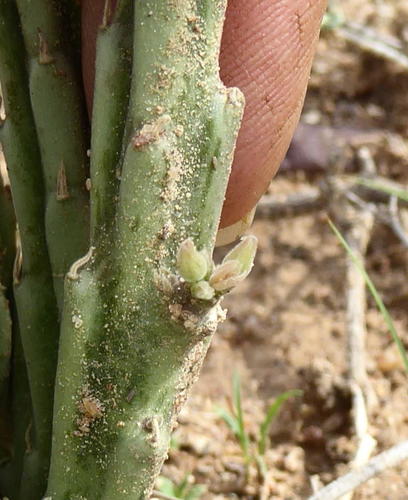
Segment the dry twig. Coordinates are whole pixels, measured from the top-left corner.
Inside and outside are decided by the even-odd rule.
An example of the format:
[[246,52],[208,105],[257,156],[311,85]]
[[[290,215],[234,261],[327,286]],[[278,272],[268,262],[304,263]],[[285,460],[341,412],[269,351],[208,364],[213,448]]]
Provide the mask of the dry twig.
[[[365,320],[366,306],[366,288],[364,276],[356,266],[352,256],[348,255],[347,265],[346,294],[346,324],[348,348],[349,383],[352,396],[352,410],[355,432],[357,440],[357,448],[354,458],[351,463],[351,468],[358,468],[367,462],[377,443],[369,432],[368,408],[374,400],[373,393],[369,385],[366,368],[366,356],[365,352],[366,334],[366,324]],[[347,229],[345,237],[354,256],[363,263],[374,222],[373,210],[367,210],[366,202],[360,201],[359,197],[348,190],[337,189],[337,181],[333,178],[332,187],[334,194],[332,208],[346,223]],[[361,148],[358,152],[358,158],[361,164],[364,177],[368,178],[375,175],[375,166],[368,148]],[[352,493],[343,496],[341,500],[351,500]],[[358,203],[354,200],[356,196]]]
[[[349,379],[352,398],[352,403],[354,426],[358,444],[354,458],[350,465],[354,469],[359,468],[367,462],[376,446],[376,440],[370,435],[369,428],[368,407],[372,406],[375,397],[368,380],[366,365],[366,322],[365,318],[366,308],[366,286],[364,277],[353,261],[352,257],[348,255],[347,266],[347,326],[348,348]],[[363,263],[371,235],[374,222],[374,216],[371,210],[356,210],[350,207],[348,212],[350,225],[345,238],[353,252]],[[372,177],[376,172],[375,164],[368,148],[361,148],[358,152],[358,158],[362,167],[364,177]],[[351,500],[353,493],[351,492],[342,497],[342,500]]]
[[324,207],[326,203],[326,199],[322,189],[315,187],[317,188],[310,188],[297,193],[293,193],[282,199],[278,199],[273,195],[266,195],[262,197],[257,207],[257,217],[272,218],[280,218],[283,216],[292,216],[301,215],[318,210]]
[[398,210],[398,200],[397,196],[393,195],[390,198],[389,207],[390,225],[394,232],[399,238],[404,245],[404,246],[408,248],[408,235],[401,223]]
[[[358,444],[355,456],[351,464],[351,468],[357,468],[366,463],[376,446],[376,442],[369,432],[368,407],[373,399],[367,376],[365,348],[366,334],[365,314],[366,306],[366,290],[364,278],[349,256],[347,264],[347,324],[348,346],[349,377],[352,400],[354,426]],[[351,225],[345,237],[356,256],[363,260],[371,234],[374,220],[373,214],[368,211],[357,211],[350,208],[352,213]],[[351,500],[352,493],[345,496],[342,500]]]
[[364,466],[350,472],[334,481],[309,498],[309,500],[335,500],[340,498],[344,495],[355,490],[359,486],[388,469],[396,466],[408,458],[408,440],[407,440],[381,453],[372,459]]
[[[261,198],[257,208],[257,217],[272,219],[298,216],[320,210],[328,207],[333,195],[342,195],[362,211],[369,213],[384,224],[388,225],[403,244],[408,248],[408,235],[400,221],[397,198],[388,194],[387,189],[398,191],[406,190],[405,186],[380,176],[375,176],[370,179],[371,184],[363,184],[360,176],[336,176],[329,179],[318,187],[312,187],[296,193],[291,194],[284,198],[277,199],[274,195],[266,195]],[[399,204],[406,210],[408,203],[404,200],[399,200]]]
[[[365,356],[365,340],[366,336],[365,317],[366,302],[365,283],[364,278],[356,267],[351,258],[348,258],[347,265],[347,326],[348,340],[349,372],[350,380],[354,383],[361,387],[365,387],[367,383],[366,365]],[[356,213],[353,209],[354,214],[352,223],[346,235],[346,239],[354,253],[362,260],[363,260],[370,237],[374,219],[371,213],[367,212]]]
[[348,22],[346,21],[339,26],[336,30],[336,34],[364,50],[382,58],[391,61],[396,64],[405,71],[408,71],[408,57],[400,40],[394,37],[385,37],[372,29],[354,22]]
[[[384,222],[389,222],[389,218],[385,217],[377,208],[377,204],[385,204],[389,203],[389,194],[380,188],[382,187],[397,190],[402,190],[406,189],[403,185],[380,176],[371,177],[372,185],[365,185],[361,183],[361,176],[357,175],[349,176],[336,176],[328,180],[317,187],[311,187],[299,192],[291,194],[284,198],[278,198],[274,195],[266,195],[262,197],[257,207],[256,217],[272,219],[286,217],[297,216],[316,211],[327,207],[333,191],[339,192],[345,195],[349,200],[358,205],[365,210],[371,211]],[[408,207],[408,203],[401,199],[399,204],[403,207]]]

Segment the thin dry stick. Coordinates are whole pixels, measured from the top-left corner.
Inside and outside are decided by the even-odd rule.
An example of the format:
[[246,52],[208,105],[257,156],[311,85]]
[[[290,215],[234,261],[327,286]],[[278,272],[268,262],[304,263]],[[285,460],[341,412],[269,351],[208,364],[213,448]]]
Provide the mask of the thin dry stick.
[[[373,393],[369,385],[366,367],[366,287],[364,277],[349,254],[348,254],[346,284],[346,321],[349,376],[349,381],[352,398],[352,404],[354,427],[357,440],[357,448],[354,458],[350,464],[352,468],[358,468],[367,462],[376,446],[376,442],[369,432],[369,421],[367,407],[371,406],[374,400]],[[374,222],[374,213],[370,210],[366,210],[362,207],[356,208],[348,203],[345,203],[343,215],[347,216],[348,230],[346,234],[346,239],[355,256],[363,263]],[[361,148],[358,152],[358,158],[361,164],[363,176],[368,178],[376,174],[376,168],[368,148]],[[343,496],[341,500],[351,500],[353,493]],[[347,191],[344,196],[347,200]]]
[[365,26],[350,22],[346,22],[336,29],[336,33],[348,41],[358,46],[362,49],[390,61],[394,62],[403,69],[407,71],[408,69],[408,56],[403,49],[402,43],[398,39],[389,37],[386,38],[382,36],[377,32]]
[[393,195],[390,198],[389,207],[390,225],[394,232],[405,246],[408,247],[408,235],[402,225],[400,219],[398,209],[398,200],[397,196]]
[[[357,450],[351,465],[354,470],[365,464],[369,459],[376,446],[376,441],[369,432],[368,408],[372,407],[376,399],[367,377],[365,349],[366,339],[366,285],[364,277],[349,255],[347,269],[348,290],[347,303],[347,319],[350,387],[351,387],[355,430],[358,442]],[[375,217],[372,211],[360,210],[358,216],[354,219],[347,238],[351,248],[358,257],[363,261],[365,256],[372,232]],[[369,178],[376,174],[376,166],[369,149],[364,147],[358,151],[358,158],[362,166],[363,175]],[[344,496],[343,500],[351,500],[353,493]]]
[[335,500],[340,498],[344,495],[355,490],[359,486],[388,469],[396,466],[408,458],[408,440],[407,440],[381,453],[372,459],[364,466],[352,471],[345,475],[337,479],[322,489],[317,493],[311,496],[308,500]]
[[283,216],[288,216],[303,215],[307,212],[311,212],[323,208],[326,202],[326,198],[321,189],[313,187],[297,193],[293,193],[282,199],[278,199],[273,195],[266,195],[262,197],[257,207],[257,217],[280,218]]
[[387,209],[374,203],[367,202],[351,191],[346,191],[345,194],[348,200],[361,209],[371,213],[377,220],[387,225],[394,233],[404,246],[408,248],[408,235],[401,222],[398,207],[397,197],[393,195],[391,197]]
[[[323,183],[318,187],[307,188],[296,193],[293,193],[282,199],[272,195],[266,195],[262,197],[257,207],[256,217],[271,219],[296,216],[316,211],[326,207],[331,194],[332,187]],[[402,190],[407,189],[403,185],[380,176],[375,176],[369,180],[374,184],[372,186],[361,184],[361,176],[337,176],[334,183],[334,190],[342,192],[355,204],[366,210],[371,210],[376,217],[380,217],[383,222],[390,223],[389,218],[378,211],[377,204],[381,205],[389,202],[389,194],[380,187]],[[401,207],[407,207],[408,205],[404,200],[399,200]]]
[[[365,385],[366,381],[365,354],[365,339],[366,335],[365,318],[366,299],[364,278],[354,264],[350,257],[347,262],[347,326],[349,345],[349,356],[350,378],[359,385]],[[354,215],[351,227],[347,233],[346,238],[351,248],[360,259],[363,260],[369,240],[374,218],[370,212],[361,212]]]
[[[349,256],[347,264],[347,324],[348,346],[349,377],[352,396],[352,402],[354,426],[358,444],[355,456],[351,464],[351,468],[357,468],[366,463],[376,446],[376,442],[369,432],[369,424],[367,407],[373,400],[367,377],[365,348],[366,336],[365,314],[366,306],[366,291],[364,278]],[[346,237],[349,244],[355,254],[363,261],[371,233],[374,220],[373,213],[366,211],[356,212],[352,209],[352,223]],[[345,496],[342,500],[351,500],[352,493]]]
[[311,489],[312,489],[313,494],[315,494],[323,488],[323,485],[320,478],[318,474],[315,474],[309,477]]
[[[367,383],[366,365],[365,356],[365,341],[366,337],[365,316],[366,302],[365,283],[364,278],[356,267],[350,257],[347,261],[347,313],[346,320],[347,324],[349,367],[349,371],[350,381],[361,387],[365,387]],[[346,234],[346,238],[353,252],[362,260],[363,260],[370,237],[374,219],[373,215],[369,212],[357,212],[353,210],[353,221],[350,228]]]

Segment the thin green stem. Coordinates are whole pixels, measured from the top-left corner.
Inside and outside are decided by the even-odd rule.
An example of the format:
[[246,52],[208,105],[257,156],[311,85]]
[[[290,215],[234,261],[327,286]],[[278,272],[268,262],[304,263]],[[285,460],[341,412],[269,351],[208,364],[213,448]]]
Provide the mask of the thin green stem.
[[111,230],[114,223],[120,182],[119,175],[123,136],[129,100],[132,54],[132,34],[133,28],[132,3],[128,1],[122,1],[117,8],[116,14],[109,26],[101,26],[97,40],[97,49],[96,72],[92,125],[91,160],[91,245],[97,245],[98,241],[108,239],[107,233]]
[[369,188],[389,194],[391,196],[395,196],[408,203],[408,189],[400,189],[396,188],[391,185],[383,184],[379,181],[374,181],[366,179],[358,179],[358,183]]
[[282,404],[288,399],[295,396],[301,396],[303,391],[294,389],[295,390],[290,390],[278,395],[271,405],[268,408],[264,419],[260,426],[259,430],[258,447],[258,451],[259,455],[263,456],[265,455],[268,441],[268,437],[269,429],[273,421],[276,417],[281,408]]
[[35,480],[31,485],[30,495],[39,497],[43,492],[48,467],[51,439],[50,432],[52,416],[53,392],[57,354],[58,332],[58,317],[55,296],[53,290],[44,226],[44,191],[40,157],[30,103],[25,66],[25,52],[20,33],[16,28],[19,24],[18,16],[13,3],[6,0],[0,0],[0,75],[7,119],[1,131],[1,139],[10,175],[13,199],[21,241],[21,250],[20,257],[16,262],[14,277],[14,294],[19,320],[19,325],[27,366],[33,405],[33,432],[34,436],[32,452],[27,454],[27,464],[35,457],[35,465],[33,469]]
[[86,252],[89,240],[89,202],[86,187],[88,160],[86,153],[88,146],[86,112],[79,78],[75,67],[70,58],[72,52],[65,44],[67,38],[64,34],[65,30],[60,19],[61,13],[57,3],[46,0],[17,0],[17,4],[26,48],[29,58],[29,86],[35,126],[38,137],[46,191],[45,218],[46,235],[54,281],[55,290],[60,311],[62,310],[64,276],[73,262]]
[[241,448],[243,452],[246,464],[247,466],[251,460],[251,457],[249,451],[249,437],[247,433],[245,428],[241,397],[241,387],[239,374],[236,371],[233,376],[233,402],[235,415],[237,422],[238,432],[237,437],[240,443]]

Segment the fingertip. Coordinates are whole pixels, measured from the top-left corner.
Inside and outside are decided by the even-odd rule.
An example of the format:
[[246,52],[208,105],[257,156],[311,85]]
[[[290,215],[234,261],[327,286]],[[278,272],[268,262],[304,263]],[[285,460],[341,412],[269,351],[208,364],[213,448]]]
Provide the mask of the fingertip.
[[284,157],[301,111],[322,15],[325,7],[325,0],[284,0],[273,2],[269,0],[236,0],[228,4],[220,58],[221,77],[226,85],[239,87],[245,93],[246,105],[241,131],[238,138],[234,161],[221,220],[221,227],[230,226],[250,211],[267,188]]

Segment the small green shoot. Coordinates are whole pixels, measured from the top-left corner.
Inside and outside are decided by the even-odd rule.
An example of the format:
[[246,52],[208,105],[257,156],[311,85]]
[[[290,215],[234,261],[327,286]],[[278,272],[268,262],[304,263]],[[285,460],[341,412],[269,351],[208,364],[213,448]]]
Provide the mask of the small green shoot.
[[157,481],[158,491],[166,496],[178,499],[187,500],[196,500],[200,498],[206,490],[206,486],[199,484],[196,485],[191,483],[191,476],[187,474],[179,483],[175,483],[170,479],[163,476],[160,476]]
[[268,408],[267,412],[259,430],[258,449],[258,453],[262,456],[265,454],[268,441],[269,428],[279,412],[284,402],[291,397],[302,396],[302,390],[293,389],[280,394]]
[[369,188],[379,191],[385,192],[391,196],[395,196],[403,201],[408,202],[408,190],[404,189],[400,189],[384,184],[366,179],[358,179],[358,183]]
[[268,440],[268,435],[271,424],[276,417],[281,408],[282,404],[291,397],[303,395],[301,390],[290,390],[279,395],[268,408],[263,421],[260,426],[256,442],[256,452],[251,452],[251,446],[250,438],[245,428],[242,406],[241,387],[239,375],[234,372],[233,379],[233,396],[232,413],[222,408],[217,408],[217,413],[227,425],[237,439],[247,466],[252,462],[256,463],[264,476],[265,468],[263,458],[266,452]]
[[233,380],[233,404],[235,411],[235,416],[237,424],[238,430],[238,438],[245,457],[249,457],[249,446],[250,440],[245,428],[243,413],[242,408],[241,388],[240,379],[238,373],[234,373]]
[[239,375],[235,372],[233,376],[232,387],[233,405],[232,414],[223,408],[217,408],[217,413],[228,426],[236,438],[239,444],[246,463],[247,465],[251,460],[250,454],[249,452],[250,440],[245,428],[241,399],[241,389]]
[[404,364],[405,369],[408,374],[408,356],[405,347],[396,330],[394,323],[375,286],[364,267],[361,261],[351,248],[343,236],[331,220],[329,219],[328,221],[331,228],[350,257],[355,265],[362,275],[370,292],[374,299],[378,308],[382,315],[394,342],[397,347]]

